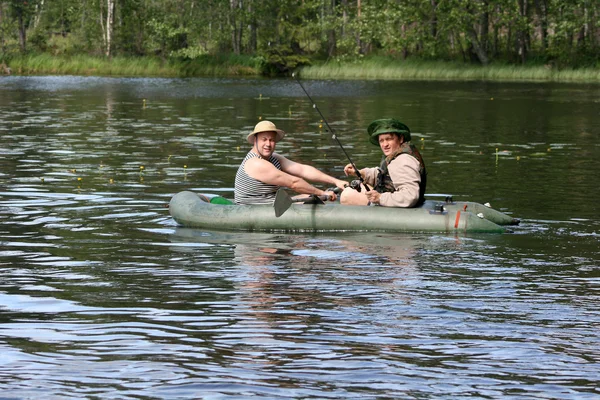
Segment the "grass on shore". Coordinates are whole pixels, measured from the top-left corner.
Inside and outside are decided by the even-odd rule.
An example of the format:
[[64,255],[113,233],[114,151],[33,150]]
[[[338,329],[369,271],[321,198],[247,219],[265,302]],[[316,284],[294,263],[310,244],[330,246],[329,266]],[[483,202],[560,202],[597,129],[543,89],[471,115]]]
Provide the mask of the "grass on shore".
[[70,75],[88,75],[109,76],[113,75],[126,76],[176,76],[176,70],[167,65],[162,65],[159,59],[151,58],[136,58],[116,57],[109,59],[84,55],[67,56],[53,56],[49,54],[33,54],[28,55],[12,57],[8,63],[13,73],[23,75],[49,74]]
[[[378,57],[372,57],[364,60],[320,63],[302,68],[303,78],[320,79],[435,80],[472,81],[514,81],[600,83],[600,68],[562,69],[544,65],[527,65],[523,66],[494,64],[485,67],[454,62],[409,60],[404,61]],[[110,76],[151,76],[174,77],[209,76],[259,76],[263,59],[256,57],[226,54],[222,55],[206,55],[190,61],[172,60],[164,60],[154,57],[118,57],[108,58],[85,55],[63,56],[53,56],[49,54],[31,54],[11,57],[7,63],[13,73],[23,75],[48,74]]]
[[119,76],[152,76],[171,77],[194,76],[229,76],[258,75],[258,69],[253,66],[257,61],[249,57],[237,56],[208,56],[192,61],[164,60],[154,57],[124,57],[120,56],[111,58],[97,57],[86,55],[62,56],[53,56],[49,54],[32,54],[12,57],[7,64],[15,74],[24,75],[49,74],[66,75]]
[[302,72],[303,78],[322,79],[367,79],[390,80],[436,80],[469,81],[521,81],[552,82],[600,82],[600,68],[574,69],[558,69],[548,65],[527,65],[523,66],[509,65],[492,65],[484,66],[438,61],[404,61],[375,58],[354,63],[350,62],[343,63],[331,62],[303,68]]

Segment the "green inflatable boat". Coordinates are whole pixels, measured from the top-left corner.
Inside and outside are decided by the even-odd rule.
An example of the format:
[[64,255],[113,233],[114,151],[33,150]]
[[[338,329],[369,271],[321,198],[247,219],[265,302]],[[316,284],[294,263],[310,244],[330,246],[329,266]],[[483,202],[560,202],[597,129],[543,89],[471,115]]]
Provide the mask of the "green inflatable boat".
[[183,191],[173,196],[169,205],[170,214],[177,223],[185,227],[237,231],[329,232],[339,231],[356,232],[430,232],[463,233],[471,232],[502,233],[506,231],[506,225],[518,224],[518,220],[508,215],[478,203],[470,202],[455,202],[448,198],[444,201],[427,200],[423,206],[416,208],[394,208],[375,206],[356,206],[340,205],[338,201],[324,203],[316,198],[317,204],[309,204],[290,201],[287,195],[283,205],[276,199],[274,205],[236,205],[220,196]]

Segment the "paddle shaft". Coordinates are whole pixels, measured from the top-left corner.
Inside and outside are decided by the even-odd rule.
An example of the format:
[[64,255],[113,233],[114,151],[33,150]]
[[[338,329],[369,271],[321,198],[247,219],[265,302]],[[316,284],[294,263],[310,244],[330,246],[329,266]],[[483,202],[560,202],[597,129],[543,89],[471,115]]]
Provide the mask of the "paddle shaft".
[[297,202],[304,202],[309,201],[315,197],[319,199],[324,202],[324,201],[328,201],[329,199],[327,195],[321,195],[319,196],[315,195],[311,195],[311,196],[299,198],[292,198],[292,202],[296,203]]
[[295,75],[293,72],[292,76],[297,82],[300,86],[311,102],[313,107],[319,114],[321,118],[327,126],[328,130],[332,133],[332,137],[338,144],[347,158],[354,169],[356,174],[360,181],[365,187],[368,192],[370,190],[368,185],[364,181],[362,175],[344,148],[342,144],[334,131],[328,123],[326,119],[316,104],[299,79]]

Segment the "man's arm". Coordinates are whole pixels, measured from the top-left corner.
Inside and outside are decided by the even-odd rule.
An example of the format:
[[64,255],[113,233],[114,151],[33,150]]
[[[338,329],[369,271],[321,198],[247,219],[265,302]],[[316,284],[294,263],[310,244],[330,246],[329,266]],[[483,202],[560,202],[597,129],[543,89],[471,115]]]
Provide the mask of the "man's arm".
[[[374,186],[376,181],[379,169],[376,167],[371,167],[369,168],[364,168],[359,170],[359,174],[360,173],[364,181],[367,185]],[[347,176],[350,175],[358,176],[352,164],[348,164],[344,167],[344,171]]]
[[309,165],[298,163],[290,160],[282,156],[278,156],[282,167],[282,170],[291,175],[299,177],[312,182],[319,182],[331,185],[335,185],[342,190],[347,184],[347,182],[333,177],[322,172],[316,168]]
[[[272,164],[265,160],[257,158],[253,158],[245,162],[245,172],[251,177],[264,183],[283,187],[287,187],[296,192],[302,194],[329,195],[329,192],[326,192],[311,185],[305,180],[299,177],[278,169]],[[280,161],[286,158],[279,156],[279,157]]]

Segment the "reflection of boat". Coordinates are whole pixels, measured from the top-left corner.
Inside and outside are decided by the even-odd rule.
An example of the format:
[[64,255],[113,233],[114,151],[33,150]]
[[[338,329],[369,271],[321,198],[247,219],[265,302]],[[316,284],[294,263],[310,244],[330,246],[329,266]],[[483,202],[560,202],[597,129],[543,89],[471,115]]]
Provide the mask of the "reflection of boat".
[[226,246],[245,245],[269,247],[286,250],[293,248],[290,244],[288,235],[274,233],[222,231],[209,229],[205,230],[183,227],[177,227],[174,231],[171,237],[174,241],[178,241],[198,243]]
[[209,201],[210,195],[199,195],[189,191],[184,191],[174,195],[169,204],[170,213],[177,223],[186,227],[246,231],[365,231],[392,232],[505,232],[504,226],[517,221],[505,214],[476,203],[458,203],[427,201],[421,208],[399,208],[352,206],[341,205],[337,203],[320,204],[292,204],[284,214],[276,219],[272,205],[237,205],[215,204]]
[[[385,262],[399,263],[405,268],[409,268],[412,264],[410,260],[417,248],[421,248],[432,242],[430,236],[417,236],[410,234],[381,232],[368,234],[360,232],[262,232],[228,231],[189,228],[178,226],[169,237],[173,243],[180,243],[184,249],[203,247],[218,247],[220,250],[213,252],[221,258],[231,250],[234,257],[243,265],[264,265],[266,257],[273,260],[283,257],[299,257],[305,260],[310,259],[312,267],[320,261],[326,263],[331,260],[336,260],[346,266],[372,262],[376,258],[378,263]],[[305,265],[303,262],[295,265]],[[204,256],[209,252],[203,251]]]

